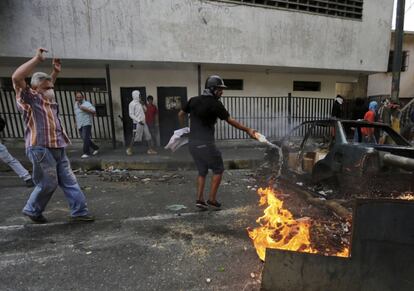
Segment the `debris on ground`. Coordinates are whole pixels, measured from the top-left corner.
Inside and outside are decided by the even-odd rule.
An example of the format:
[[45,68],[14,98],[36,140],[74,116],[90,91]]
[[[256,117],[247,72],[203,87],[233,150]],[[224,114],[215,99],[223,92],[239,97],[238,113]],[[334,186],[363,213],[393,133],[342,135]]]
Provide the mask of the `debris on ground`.
[[179,204],[171,204],[173,205],[169,205],[165,207],[168,210],[173,211],[177,211],[182,210],[187,208],[186,206]]

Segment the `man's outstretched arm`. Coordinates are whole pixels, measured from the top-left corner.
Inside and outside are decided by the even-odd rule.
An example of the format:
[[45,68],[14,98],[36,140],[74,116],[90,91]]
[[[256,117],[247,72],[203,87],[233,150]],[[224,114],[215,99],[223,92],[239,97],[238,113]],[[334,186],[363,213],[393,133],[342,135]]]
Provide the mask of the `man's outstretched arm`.
[[25,78],[28,77],[33,70],[37,65],[45,60],[45,55],[44,57],[43,53],[48,51],[47,50],[43,48],[38,48],[34,57],[17,68],[15,72],[13,73],[12,78],[13,86],[16,92],[16,93],[20,93],[20,91],[26,87],[26,85]]
[[185,125],[185,118],[187,115],[187,113],[182,110],[180,110],[178,114],[178,115],[180,126],[182,129]]
[[51,76],[53,84],[55,83],[57,76],[61,71],[61,63],[60,59],[56,58],[55,58],[52,60],[53,70],[50,76]]
[[251,138],[256,139],[255,132],[256,134],[256,130],[249,128],[245,126],[233,118],[228,116],[227,123],[234,127],[247,133]]

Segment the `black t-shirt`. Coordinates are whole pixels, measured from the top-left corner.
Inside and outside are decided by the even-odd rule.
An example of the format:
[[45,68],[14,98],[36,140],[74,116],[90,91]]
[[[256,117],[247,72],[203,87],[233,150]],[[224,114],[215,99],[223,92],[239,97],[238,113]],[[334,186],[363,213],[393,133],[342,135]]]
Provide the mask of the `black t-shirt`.
[[203,96],[194,97],[189,100],[187,104],[183,107],[183,111],[190,114],[190,142],[214,142],[214,138],[215,126],[218,117],[222,120],[227,120],[230,116],[228,112],[222,103],[213,96]]
[[342,116],[342,106],[339,102],[335,101],[334,101],[332,109],[332,114],[331,112],[332,117],[341,118]]

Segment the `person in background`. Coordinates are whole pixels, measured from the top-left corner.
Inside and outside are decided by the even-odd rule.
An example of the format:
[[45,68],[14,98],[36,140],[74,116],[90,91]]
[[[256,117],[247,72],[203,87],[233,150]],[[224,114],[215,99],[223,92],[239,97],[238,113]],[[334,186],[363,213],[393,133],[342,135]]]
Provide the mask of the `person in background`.
[[[6,146],[2,144],[0,139],[0,160],[1,160],[5,163],[24,181],[27,187],[33,187],[34,185],[31,176],[27,170],[22,166],[20,162],[11,155],[8,151]],[[6,124],[3,118],[1,116],[0,118],[0,131],[1,133],[4,129]]]
[[75,99],[76,101],[74,105],[74,110],[75,114],[76,124],[83,142],[83,154],[80,158],[88,158],[91,154],[91,149],[93,150],[92,155],[97,155],[99,148],[91,139],[91,132],[93,121],[93,117],[96,113],[95,107],[91,103],[85,99],[84,95],[80,92],[76,92]]
[[[378,108],[378,103],[375,101],[371,101],[369,104],[369,110],[365,113],[364,118],[364,120],[369,122],[372,123],[376,121],[376,112]],[[361,130],[362,138],[362,142],[367,143],[376,143],[376,139],[374,133],[374,128],[364,127]]]
[[342,109],[343,101],[344,101],[341,95],[337,95],[333,104],[332,109],[331,116],[338,119],[342,118]]
[[158,122],[158,111],[157,106],[153,104],[154,99],[152,95],[149,95],[147,98],[146,110],[145,113],[146,123],[148,126],[152,139],[153,144],[156,144],[156,139],[158,131],[157,132]]
[[18,110],[22,113],[25,124],[25,135],[26,153],[33,166],[33,179],[36,185],[22,211],[23,215],[28,216],[34,223],[46,223],[47,219],[43,216],[43,212],[59,184],[67,199],[71,210],[71,222],[85,222],[94,221],[94,217],[89,214],[85,196],[81,189],[71,168],[65,149],[70,142],[59,117],[58,105],[55,99],[54,83],[61,70],[61,64],[59,59],[52,59],[53,70],[51,75],[41,72],[34,73],[31,78],[30,87],[26,83],[26,79],[35,68],[45,60],[44,53],[48,51],[43,48],[38,48],[34,57],[17,68],[12,76],[13,86],[15,90]]
[[[387,124],[397,132],[400,133],[400,105],[387,98],[382,102],[382,104],[378,111],[378,121]],[[390,139],[385,131],[384,131],[380,133],[379,142],[381,144],[387,144],[393,141]]]
[[[185,118],[187,114],[190,114],[190,124],[189,149],[198,170],[197,185],[197,194],[196,207],[203,209],[210,207],[218,209],[222,206],[216,199],[217,192],[220,185],[224,169],[223,159],[220,151],[216,148],[214,135],[215,131],[215,125],[218,118],[225,121],[232,126],[247,133],[251,138],[256,139],[255,133],[256,131],[243,125],[231,117],[227,110],[219,100],[223,93],[223,89],[226,88],[223,81],[219,76],[214,75],[207,78],[204,91],[201,96],[191,98],[188,102],[178,114],[181,127],[184,127]],[[204,198],[204,191],[206,176],[210,168],[213,173],[210,190],[209,197],[206,204]]]
[[352,120],[356,120],[363,119],[366,112],[367,111],[364,99],[360,98],[356,98],[355,103],[352,114]]
[[137,90],[132,91],[132,100],[129,105],[129,115],[133,122],[133,132],[130,144],[126,152],[129,156],[133,154],[133,150],[132,150],[134,142],[140,142],[144,140],[147,142],[148,147],[147,154],[158,154],[153,148],[152,143],[152,138],[145,120],[145,113],[146,109],[145,104],[145,99],[141,98],[140,92]]
[[409,115],[409,117],[405,125],[401,131],[401,135],[405,138],[410,142],[413,142],[414,138],[414,109]]

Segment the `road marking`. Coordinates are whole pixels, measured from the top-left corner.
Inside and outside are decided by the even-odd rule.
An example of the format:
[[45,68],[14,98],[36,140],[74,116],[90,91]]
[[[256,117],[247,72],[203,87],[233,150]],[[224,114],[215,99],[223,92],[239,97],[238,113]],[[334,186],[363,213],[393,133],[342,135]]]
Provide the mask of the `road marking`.
[[[183,218],[191,216],[204,215],[210,215],[223,216],[235,214],[240,213],[244,213],[247,207],[237,207],[239,208],[234,208],[217,211],[201,211],[180,213],[166,214],[161,214],[152,216],[136,217],[131,217],[124,219],[117,220],[117,219],[98,219],[93,223],[119,222],[123,223],[145,221],[155,221],[175,219]],[[63,221],[59,222],[51,222],[43,224],[36,224],[32,223],[13,225],[0,226],[0,231],[7,231],[20,230],[26,228],[40,228],[73,224],[90,224],[90,222],[78,222]]]

